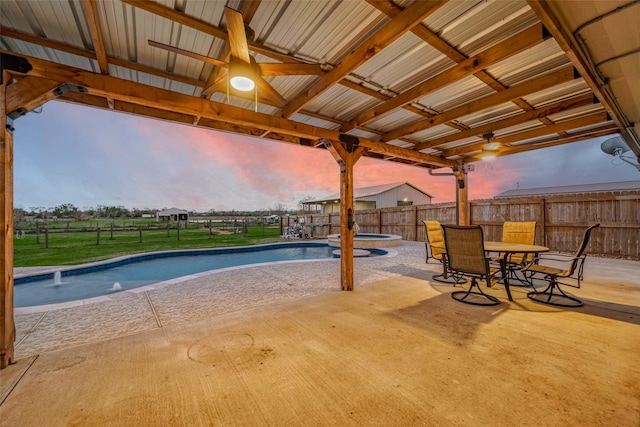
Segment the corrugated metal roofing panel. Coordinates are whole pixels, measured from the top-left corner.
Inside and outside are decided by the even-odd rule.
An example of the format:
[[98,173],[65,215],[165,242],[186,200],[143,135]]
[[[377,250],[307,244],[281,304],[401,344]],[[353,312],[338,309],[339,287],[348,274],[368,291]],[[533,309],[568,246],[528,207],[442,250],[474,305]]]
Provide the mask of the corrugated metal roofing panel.
[[555,123],[568,120],[586,115],[592,114],[604,111],[604,107],[599,103],[591,105],[585,106],[556,114],[546,116]]
[[[296,54],[306,58],[313,59],[321,63],[333,63],[337,62],[356,47],[349,44],[357,34],[369,33],[385,21],[375,9],[366,3],[350,1],[344,2],[333,1],[311,2],[298,2],[278,1],[276,2],[262,2],[258,12],[250,24],[256,34],[257,39],[266,45],[291,54]],[[278,21],[287,23],[287,25],[274,25]],[[350,25],[344,25],[347,21]]]
[[529,104],[536,107],[573,96],[588,92],[589,88],[587,84],[583,79],[579,78],[562,84],[557,85],[527,96],[522,98]]
[[470,127],[474,127],[506,118],[515,114],[522,112],[522,109],[512,102],[507,102],[494,107],[490,108],[456,119],[456,121]]
[[560,68],[569,64],[568,60],[554,39],[549,39],[544,42],[501,61],[487,68],[487,72],[498,79],[503,85],[510,86],[545,73],[550,69]]
[[411,85],[404,82],[417,80],[414,76],[418,75],[422,81],[424,75],[434,73],[429,69],[434,65],[445,62],[447,66],[451,66],[451,61],[445,60],[441,53],[410,32],[408,32],[352,72],[365,81],[375,81],[378,85],[398,92]]
[[335,130],[339,130],[340,124],[326,120],[297,113],[291,117],[292,120],[303,123],[323,128]]
[[306,109],[322,114],[328,115],[336,118],[340,120],[350,120],[362,112],[380,103],[381,101],[340,85],[335,85],[307,105]]
[[[450,19],[447,23],[438,15],[427,21],[438,34],[465,55],[470,56],[509,37],[539,21],[535,15],[523,0],[513,1],[488,1],[478,2],[469,8],[455,4],[456,2],[450,2],[443,7],[445,16]],[[452,6],[452,14],[447,14],[445,10]]]
[[58,50],[46,48],[30,43],[14,39],[4,38],[3,39],[10,50],[22,52],[26,55],[58,63],[62,63],[80,69],[96,72],[98,66],[96,61],[83,57]]
[[408,139],[418,142],[425,142],[431,139],[449,135],[458,131],[451,127],[443,124],[443,125],[434,126],[416,133],[412,134]]
[[405,109],[397,109],[390,113],[383,116],[378,119],[370,121],[367,126],[373,129],[383,132],[389,132],[398,126],[402,126],[414,123],[421,117]]
[[443,88],[433,92],[426,96],[419,99],[418,102],[432,110],[440,113],[459,106],[466,103],[490,94],[495,93],[495,91],[479,80],[476,76],[471,75]]

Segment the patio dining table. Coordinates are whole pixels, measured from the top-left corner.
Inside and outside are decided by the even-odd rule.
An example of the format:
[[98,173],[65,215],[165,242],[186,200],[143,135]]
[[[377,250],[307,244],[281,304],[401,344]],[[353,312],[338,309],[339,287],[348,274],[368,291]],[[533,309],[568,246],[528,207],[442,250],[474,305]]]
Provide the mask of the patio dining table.
[[510,254],[532,254],[536,255],[542,253],[549,252],[549,248],[544,246],[527,244],[502,242],[496,241],[484,241],[484,248],[486,252],[490,252],[499,253],[502,257],[501,267],[502,271],[503,280],[509,301],[512,301],[512,298],[509,285],[508,263],[507,261]]
[[[542,253],[549,252],[549,248],[544,246],[527,244],[502,242],[498,241],[484,241],[484,250],[487,252],[499,253],[502,258],[500,263],[502,272],[502,282],[505,286],[505,288],[509,301],[513,300],[510,290],[509,283],[509,275],[507,270],[508,266],[507,260],[510,254],[532,254],[536,255]],[[447,267],[443,262],[444,276],[446,278],[448,274]]]

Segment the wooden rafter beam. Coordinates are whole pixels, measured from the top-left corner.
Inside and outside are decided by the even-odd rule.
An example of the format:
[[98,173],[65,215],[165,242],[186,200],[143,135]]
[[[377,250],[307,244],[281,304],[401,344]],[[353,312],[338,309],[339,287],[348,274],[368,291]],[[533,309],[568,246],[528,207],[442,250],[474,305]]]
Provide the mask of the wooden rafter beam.
[[[562,122],[548,126],[544,126],[521,132],[517,132],[510,135],[495,139],[496,142],[506,145],[530,139],[537,138],[579,128],[606,123],[607,119],[607,113],[603,112],[601,113],[593,114],[575,119]],[[466,154],[481,150],[485,142],[483,141],[445,151],[440,154],[445,157],[463,156]]]
[[85,14],[85,18],[88,26],[92,41],[93,47],[100,70],[101,74],[108,75],[108,65],[107,56],[104,44],[99,17],[95,0],[82,0],[82,3]]
[[517,85],[503,91],[479,99],[452,109],[447,111],[432,118],[399,128],[382,136],[382,141],[390,141],[406,135],[421,131],[482,110],[493,107],[512,100],[556,85],[562,83],[570,81],[575,78],[573,67],[566,67],[562,69],[542,76]]
[[439,146],[451,142],[475,136],[479,137],[483,134],[489,132],[494,132],[506,128],[566,111],[585,106],[595,104],[597,101],[592,94],[586,94],[559,102],[554,103],[529,111],[524,112],[511,117],[486,124],[453,134],[448,135],[421,143],[415,144],[414,148],[418,151]]
[[62,85],[60,82],[38,77],[27,76],[6,87],[6,98],[5,100],[7,113],[10,113],[18,109],[23,108],[28,112],[57,97],[54,93],[55,89]]
[[614,107],[615,103],[609,95],[598,82],[598,78],[587,64],[587,62],[580,53],[580,49],[576,48],[576,44],[571,35],[567,32],[546,1],[532,0],[527,0],[528,4],[548,30],[553,36],[555,40],[584,79],[593,92],[602,103],[615,122],[621,129],[625,129],[628,125],[625,116]]
[[[449,44],[425,25],[421,24],[413,28],[412,32],[433,47],[452,60],[458,63],[468,59],[468,57]],[[393,17],[401,12],[402,8],[398,6],[390,0],[366,0],[389,17]],[[472,74],[491,88],[497,91],[501,91],[508,88],[483,69]],[[534,108],[521,98],[518,98],[511,101],[525,111],[530,111]],[[545,124],[552,124],[544,116],[538,119]],[[455,127],[459,124],[453,123],[447,123],[450,127]]]
[[[339,140],[340,132],[293,121],[280,117],[251,111],[230,105],[218,103],[109,76],[95,74],[87,71],[21,55],[26,58],[33,68],[28,75],[45,77],[86,88],[89,94],[174,112],[214,120],[218,120],[237,125],[247,126],[313,140],[320,138]],[[445,159],[411,150],[361,138],[361,145],[374,151],[437,167],[452,167],[459,166],[459,162]]]
[[337,83],[359,66],[388,46],[447,2],[443,0],[430,2],[420,1],[414,2],[384,26],[368,40],[357,48],[335,67],[303,93],[291,101],[283,110],[283,117],[289,118],[304,107],[308,103],[323,93],[332,86]]
[[[568,137],[556,138],[552,138],[548,140],[532,143],[506,147],[496,150],[495,156],[498,157],[546,148],[592,139],[617,133],[620,131],[615,124],[609,124],[600,128],[579,132]],[[469,163],[483,160],[482,154],[478,154],[464,158],[464,163]]]
[[352,128],[381,117],[397,109],[448,85],[467,77],[496,63],[544,41],[545,37],[542,25],[538,24],[531,27],[461,62],[441,73],[373,108],[358,115],[351,123]]
[[[97,58],[95,53],[73,46],[48,39],[43,39],[39,37],[14,30],[4,27],[0,27],[0,35],[20,40],[48,48],[53,49],[96,60]],[[204,83],[196,79],[171,73],[141,64],[110,56],[106,58],[110,64],[164,78],[199,87],[204,87]]]

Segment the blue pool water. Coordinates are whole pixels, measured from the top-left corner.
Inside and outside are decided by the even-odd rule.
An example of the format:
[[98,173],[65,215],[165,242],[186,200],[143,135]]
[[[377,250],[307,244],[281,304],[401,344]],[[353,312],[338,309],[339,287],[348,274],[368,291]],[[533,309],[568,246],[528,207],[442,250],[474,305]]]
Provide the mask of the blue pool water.
[[334,249],[323,243],[303,243],[294,245],[288,244],[279,244],[262,246],[148,254],[136,256],[117,262],[62,272],[61,285],[54,284],[53,273],[43,275],[15,279],[14,302],[16,307],[25,307],[66,302],[106,295],[201,272],[235,266],[279,261],[332,258]]

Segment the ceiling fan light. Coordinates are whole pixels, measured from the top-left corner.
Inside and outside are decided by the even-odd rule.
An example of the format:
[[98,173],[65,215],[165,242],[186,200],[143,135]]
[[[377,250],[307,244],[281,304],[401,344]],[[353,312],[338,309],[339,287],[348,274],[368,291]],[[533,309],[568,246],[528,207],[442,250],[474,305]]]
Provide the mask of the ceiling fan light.
[[241,91],[250,91],[254,89],[255,85],[254,81],[250,78],[245,76],[238,75],[231,77],[230,82],[231,86],[235,89]]
[[255,69],[251,66],[253,65],[238,60],[232,60],[229,67],[230,83],[233,88],[240,91],[249,91],[254,90],[257,78]]
[[493,151],[488,151],[484,150],[482,151],[481,160],[484,161],[491,161],[495,159],[496,159],[497,156],[495,152]]
[[483,148],[484,150],[493,151],[497,150],[502,145],[498,142],[489,142],[485,144],[484,144]]

